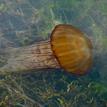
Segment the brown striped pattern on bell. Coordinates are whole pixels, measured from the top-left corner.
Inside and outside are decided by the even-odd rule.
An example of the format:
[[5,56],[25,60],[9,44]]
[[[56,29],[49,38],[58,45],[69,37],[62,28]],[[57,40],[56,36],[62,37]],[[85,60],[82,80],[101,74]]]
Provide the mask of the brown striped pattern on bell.
[[57,25],[53,31],[51,35],[51,43],[52,49],[54,53],[54,54],[58,61],[61,67],[65,69],[67,71],[74,74],[83,74],[87,72],[91,66],[92,64],[92,46],[91,41],[87,38],[85,34],[78,29],[70,25],[66,25],[62,24],[63,25]]

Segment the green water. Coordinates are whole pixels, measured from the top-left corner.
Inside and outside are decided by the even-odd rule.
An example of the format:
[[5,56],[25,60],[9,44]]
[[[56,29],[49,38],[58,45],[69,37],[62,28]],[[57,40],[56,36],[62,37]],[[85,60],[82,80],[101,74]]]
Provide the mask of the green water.
[[[38,41],[43,40],[49,38],[51,32],[53,28],[56,24],[61,24],[61,23],[74,25],[81,30],[86,33],[91,40],[93,44],[93,54],[94,52],[93,59],[94,59],[92,67],[88,74],[81,76],[77,76],[69,74],[64,71],[60,69],[54,70],[53,69],[49,70],[43,70],[38,72],[23,74],[13,74],[4,76],[0,76],[0,107],[106,107],[107,105],[107,29],[107,0],[0,0],[0,49],[4,50],[11,46],[12,47],[20,47],[32,44]],[[0,50],[0,67],[6,64],[6,56]]]

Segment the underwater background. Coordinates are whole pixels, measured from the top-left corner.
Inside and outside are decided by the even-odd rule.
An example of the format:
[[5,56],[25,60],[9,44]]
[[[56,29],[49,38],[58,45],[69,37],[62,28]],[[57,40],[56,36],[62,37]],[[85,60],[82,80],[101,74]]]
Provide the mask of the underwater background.
[[[0,76],[0,107],[107,107],[107,0],[0,0],[0,49],[6,50],[9,47],[20,47],[30,45],[38,41],[48,39],[50,36],[52,29],[58,24],[70,24],[78,28],[82,31],[86,33],[92,42],[93,46],[93,65],[89,72],[82,76],[78,76],[69,74],[65,71],[61,69],[57,69],[36,71],[29,71],[29,73],[23,74],[13,74],[2,76]],[[0,68],[6,64],[7,56],[1,52],[0,52]]]

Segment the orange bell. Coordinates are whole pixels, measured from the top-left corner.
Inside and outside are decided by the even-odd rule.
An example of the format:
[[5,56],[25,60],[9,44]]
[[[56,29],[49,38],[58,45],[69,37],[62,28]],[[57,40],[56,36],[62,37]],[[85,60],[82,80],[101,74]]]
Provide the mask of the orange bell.
[[62,24],[63,25],[57,25],[53,31],[51,35],[51,44],[53,52],[59,63],[59,65],[67,71],[74,74],[82,74],[86,73],[92,64],[92,45],[90,40],[85,36],[83,32],[82,32],[76,28],[70,25],[66,25]]

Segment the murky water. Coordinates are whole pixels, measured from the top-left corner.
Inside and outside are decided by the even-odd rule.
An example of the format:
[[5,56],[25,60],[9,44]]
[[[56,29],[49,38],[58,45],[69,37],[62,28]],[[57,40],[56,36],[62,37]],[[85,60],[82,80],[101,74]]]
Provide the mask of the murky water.
[[0,0],[0,67],[3,67],[8,62],[6,62],[8,58],[8,54],[6,54],[10,47],[12,48],[19,47],[28,46],[38,41],[43,40],[49,38],[51,32],[54,26],[61,23],[74,25],[82,31],[86,33],[92,42],[93,44],[93,66],[89,73],[85,75],[81,76],[77,76],[69,74],[64,71],[60,69],[56,70],[44,70],[37,72],[30,73],[24,74],[10,74],[5,76],[1,76],[0,83],[0,107],[11,107],[37,107],[37,105],[41,107],[88,107],[92,106],[93,107],[107,107],[107,1],[105,0]]

